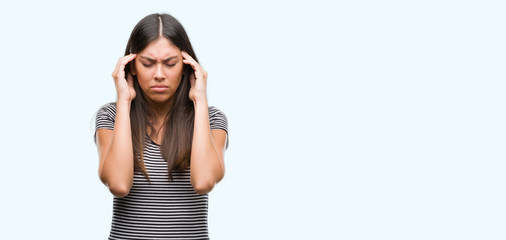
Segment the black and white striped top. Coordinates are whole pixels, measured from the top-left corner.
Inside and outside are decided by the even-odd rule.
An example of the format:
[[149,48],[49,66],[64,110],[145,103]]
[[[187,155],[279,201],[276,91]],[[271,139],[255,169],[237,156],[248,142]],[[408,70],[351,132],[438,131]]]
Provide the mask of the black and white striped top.
[[[173,171],[173,181],[168,181],[167,162],[162,158],[160,146],[147,137],[144,152],[144,163],[150,178],[150,184],[141,172],[135,172],[132,187],[128,195],[122,198],[114,197],[113,206],[112,226],[109,239],[209,239],[207,219],[208,207],[208,194],[200,195],[196,193],[190,182],[190,169],[183,171]],[[108,103],[100,108],[96,115],[95,130],[102,128],[109,129],[114,129],[116,103]],[[227,119],[223,112],[211,105],[208,109],[211,129],[222,129],[228,132],[228,124]],[[228,136],[226,145],[228,149]]]

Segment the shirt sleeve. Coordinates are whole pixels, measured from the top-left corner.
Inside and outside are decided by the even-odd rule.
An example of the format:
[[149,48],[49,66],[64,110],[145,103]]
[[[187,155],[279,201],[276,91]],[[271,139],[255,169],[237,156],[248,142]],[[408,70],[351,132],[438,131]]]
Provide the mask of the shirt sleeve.
[[116,110],[116,104],[114,103],[110,103],[103,105],[97,112],[95,118],[95,128],[94,139],[96,145],[96,133],[98,129],[114,129]]
[[226,149],[228,149],[229,143],[228,125],[228,121],[226,116],[222,111],[217,108],[213,106],[210,106],[208,112],[209,110],[209,116],[210,128],[213,129],[221,129],[227,131]]

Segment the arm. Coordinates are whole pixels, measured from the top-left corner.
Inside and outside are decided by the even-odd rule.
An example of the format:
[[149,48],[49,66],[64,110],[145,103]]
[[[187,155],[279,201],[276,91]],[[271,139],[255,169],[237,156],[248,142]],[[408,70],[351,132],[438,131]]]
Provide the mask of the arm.
[[194,72],[190,77],[191,88],[189,94],[189,98],[193,101],[195,110],[194,128],[192,144],[190,168],[191,175],[190,179],[193,187],[198,194],[205,194],[211,191],[216,183],[223,178],[225,169],[224,164],[224,154],[227,135],[224,130],[211,130],[210,127],[206,89],[207,87],[207,72],[187,53],[182,50],[183,62],[190,65],[193,68]]
[[118,100],[114,130],[104,129],[97,130],[97,147],[100,158],[99,167],[99,176],[101,180],[109,189],[112,194],[118,197],[123,197],[128,194],[133,183],[133,148],[131,138],[130,118],[129,114],[130,110],[130,102],[119,102]]
[[190,166],[191,176],[191,182],[197,193],[202,194],[210,192],[216,183],[217,183],[223,178],[225,170],[224,161],[224,154],[227,135],[226,131],[220,129],[212,130],[210,128],[208,109],[208,105],[206,101],[194,102],[195,110],[195,117],[191,156],[191,162]]
[[131,101],[135,98],[136,94],[133,85],[133,79],[131,75],[125,76],[125,65],[136,57],[136,54],[130,54],[119,59],[116,67],[112,74],[114,79],[117,92],[116,115],[114,130],[106,129],[101,129],[97,130],[97,147],[100,160],[99,165],[99,176],[101,180],[109,189],[112,194],[118,197],[124,197],[128,194],[133,183],[134,166],[133,161],[133,147],[131,135],[130,116],[130,111]]

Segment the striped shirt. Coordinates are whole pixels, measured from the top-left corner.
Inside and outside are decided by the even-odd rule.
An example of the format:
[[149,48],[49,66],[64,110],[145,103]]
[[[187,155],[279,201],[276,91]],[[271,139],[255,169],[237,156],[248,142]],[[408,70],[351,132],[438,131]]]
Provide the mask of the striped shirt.
[[[144,150],[144,163],[151,181],[150,184],[142,173],[135,171],[133,179],[133,184],[128,195],[124,197],[114,197],[112,224],[109,239],[209,239],[207,218],[208,208],[208,194],[198,195],[193,188],[190,181],[190,168],[183,171],[173,171],[173,181],[169,181],[167,162],[162,158],[160,146],[147,137]],[[114,129],[116,110],[116,103],[108,103],[100,108],[95,118],[95,131],[101,128]],[[210,129],[221,129],[228,131],[228,123],[225,114],[214,106],[208,106]],[[228,148],[228,136],[227,138],[226,148]]]

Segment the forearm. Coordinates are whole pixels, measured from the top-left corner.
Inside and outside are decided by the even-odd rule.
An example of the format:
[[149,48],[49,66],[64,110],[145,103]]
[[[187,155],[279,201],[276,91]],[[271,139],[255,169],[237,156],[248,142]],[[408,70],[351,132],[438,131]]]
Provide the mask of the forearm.
[[197,192],[201,194],[209,192],[213,187],[224,175],[224,164],[217,151],[212,138],[209,120],[208,106],[207,102],[195,102],[195,114],[193,138],[192,145],[190,171],[191,169],[191,180],[192,184],[197,191]]
[[105,156],[105,157],[100,175],[102,180],[109,188],[114,195],[127,195],[133,183],[133,150],[131,134],[130,117],[130,101],[118,101],[116,107],[116,117],[114,130],[110,146]]

